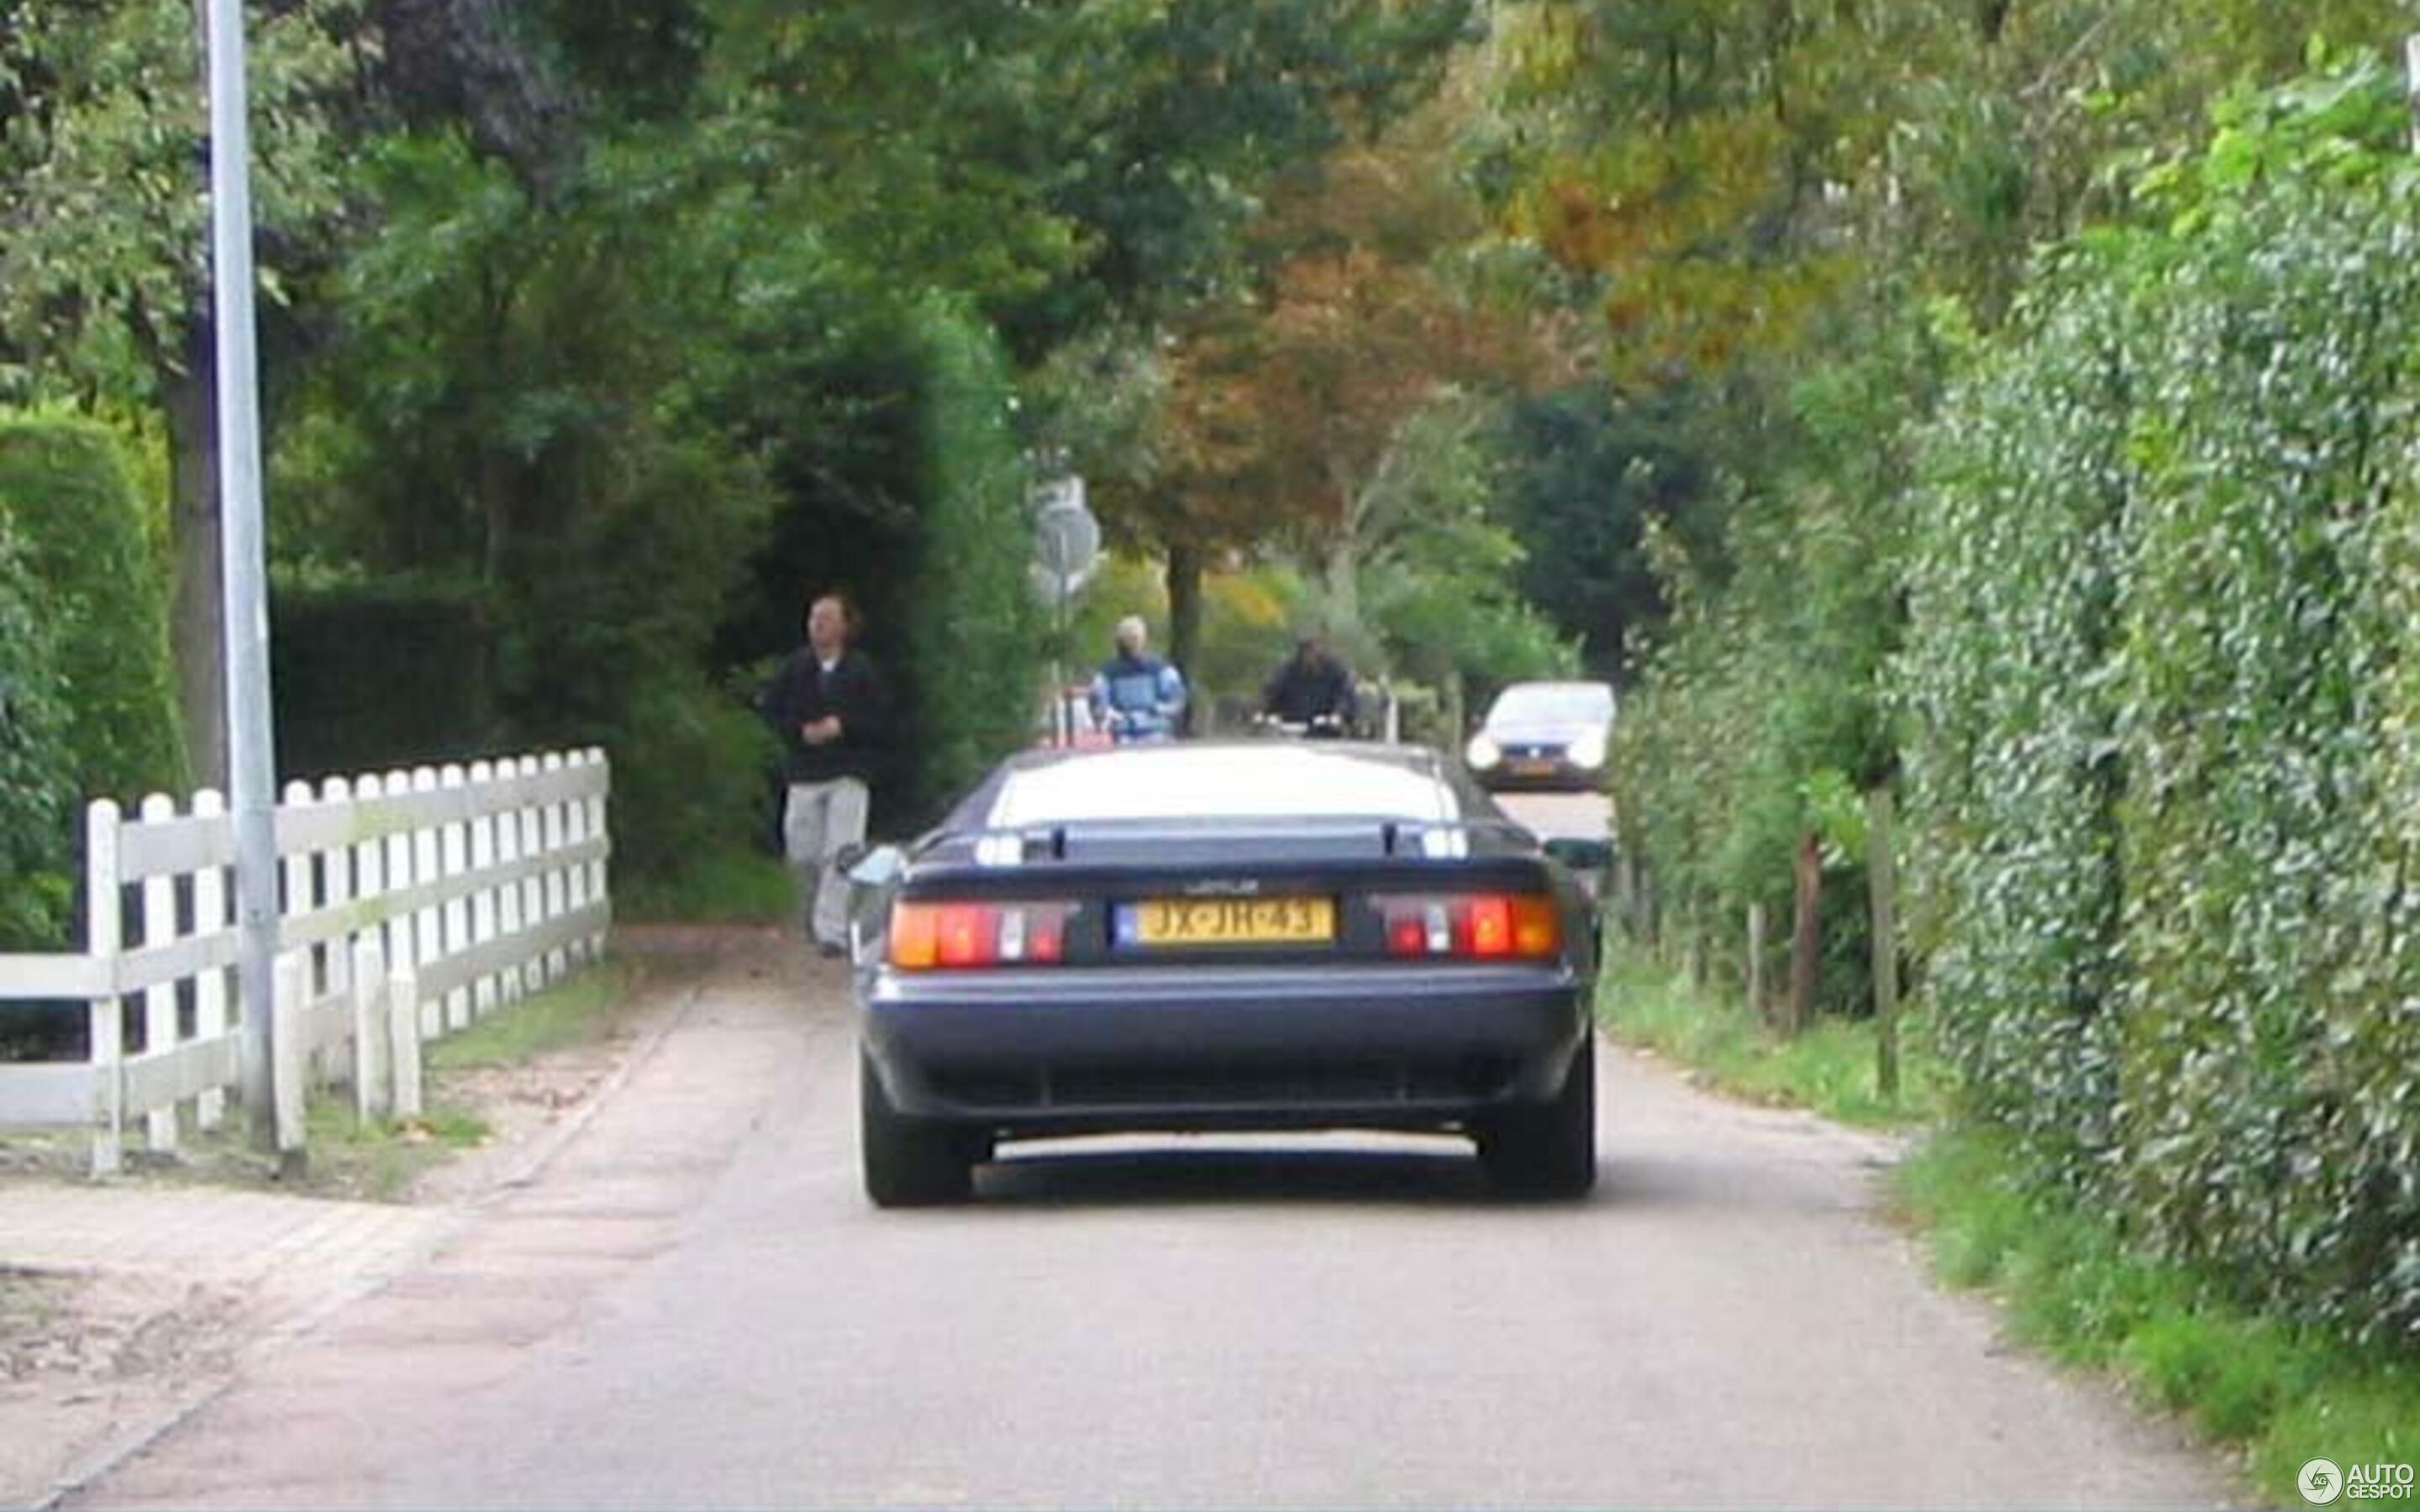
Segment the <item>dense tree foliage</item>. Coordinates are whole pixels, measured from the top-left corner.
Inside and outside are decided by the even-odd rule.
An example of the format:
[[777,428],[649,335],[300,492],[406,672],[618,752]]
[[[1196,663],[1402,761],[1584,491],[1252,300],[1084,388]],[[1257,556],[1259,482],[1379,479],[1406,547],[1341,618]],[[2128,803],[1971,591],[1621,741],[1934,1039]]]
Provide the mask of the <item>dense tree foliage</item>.
[[[183,723],[194,742],[193,769],[214,781],[225,771],[216,441],[209,388],[207,137],[196,12],[183,7],[127,0],[64,8],[19,2],[0,7],[0,399],[61,397],[124,406],[157,406],[174,448],[172,532],[178,554],[174,615]],[[268,16],[249,47],[256,127],[254,195],[260,230],[262,291],[274,301],[296,272],[325,255],[346,209],[341,125],[370,49],[359,8],[343,0],[311,0]]]

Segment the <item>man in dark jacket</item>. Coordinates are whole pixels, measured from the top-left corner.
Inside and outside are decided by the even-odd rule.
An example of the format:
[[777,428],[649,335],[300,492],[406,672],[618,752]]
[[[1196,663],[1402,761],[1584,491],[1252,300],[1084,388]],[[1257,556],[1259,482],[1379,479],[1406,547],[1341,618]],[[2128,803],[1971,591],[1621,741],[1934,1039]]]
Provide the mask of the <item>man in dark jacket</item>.
[[1295,653],[1270,677],[1264,689],[1264,713],[1273,719],[1308,726],[1328,717],[1349,726],[1357,713],[1353,673],[1343,662],[1327,651],[1321,633],[1307,629],[1298,635]]
[[782,738],[785,751],[787,788],[783,818],[784,851],[807,903],[807,927],[825,957],[838,956],[847,949],[847,883],[832,860],[842,847],[864,841],[872,779],[890,729],[888,691],[870,659],[848,645],[857,626],[847,600],[833,593],[814,599],[806,616],[807,643],[788,658],[763,692],[758,704]]

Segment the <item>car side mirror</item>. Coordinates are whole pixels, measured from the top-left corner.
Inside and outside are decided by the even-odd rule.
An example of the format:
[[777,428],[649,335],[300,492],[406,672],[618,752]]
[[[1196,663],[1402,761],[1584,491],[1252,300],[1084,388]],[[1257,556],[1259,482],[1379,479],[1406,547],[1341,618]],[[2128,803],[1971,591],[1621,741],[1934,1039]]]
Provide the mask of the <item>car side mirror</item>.
[[870,888],[878,888],[889,885],[899,873],[905,863],[905,853],[895,845],[884,844],[869,848],[860,845],[844,846],[835,856],[835,864],[854,886]]
[[907,856],[899,846],[885,844],[868,848],[861,844],[844,845],[834,857],[850,886],[847,904],[849,950],[852,964],[861,967],[878,957],[883,948],[887,890],[904,869]]

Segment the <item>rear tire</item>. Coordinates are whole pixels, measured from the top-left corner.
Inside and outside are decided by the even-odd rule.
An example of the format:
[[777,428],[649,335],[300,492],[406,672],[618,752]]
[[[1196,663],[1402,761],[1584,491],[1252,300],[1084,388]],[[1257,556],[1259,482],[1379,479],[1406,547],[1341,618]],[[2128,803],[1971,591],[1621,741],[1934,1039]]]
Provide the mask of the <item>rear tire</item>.
[[931,1206],[964,1201],[972,1194],[970,1143],[961,1131],[946,1123],[905,1116],[893,1106],[869,1059],[860,1056],[861,1153],[864,1190],[872,1202],[882,1208]]
[[1574,1056],[1561,1087],[1550,1102],[1501,1110],[1478,1131],[1479,1155],[1493,1185],[1503,1195],[1527,1198],[1566,1200],[1586,1196],[1596,1181],[1594,1038],[1591,1032]]

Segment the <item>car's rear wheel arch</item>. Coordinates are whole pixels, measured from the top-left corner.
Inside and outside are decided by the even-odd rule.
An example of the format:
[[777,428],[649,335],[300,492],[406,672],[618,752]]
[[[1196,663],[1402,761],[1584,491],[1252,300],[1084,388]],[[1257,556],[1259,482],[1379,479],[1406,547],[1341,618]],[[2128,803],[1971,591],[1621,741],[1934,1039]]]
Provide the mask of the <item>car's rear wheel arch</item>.
[[870,1057],[860,1056],[861,1160],[866,1196],[879,1208],[934,1206],[965,1200],[972,1194],[971,1168],[985,1142],[950,1123],[904,1115],[894,1106]]
[[1542,1199],[1577,1199],[1591,1191],[1596,1177],[1594,1036],[1583,1038],[1555,1095],[1545,1102],[1499,1109],[1479,1121],[1473,1130],[1481,1159],[1493,1184],[1508,1196]]

